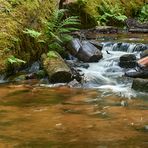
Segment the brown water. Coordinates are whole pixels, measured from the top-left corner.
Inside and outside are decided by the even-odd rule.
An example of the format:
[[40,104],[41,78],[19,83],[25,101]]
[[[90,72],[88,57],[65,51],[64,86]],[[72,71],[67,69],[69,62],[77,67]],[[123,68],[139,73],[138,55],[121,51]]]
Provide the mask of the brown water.
[[51,148],[115,148],[144,148],[148,147],[148,98],[144,97],[130,99],[119,97],[115,95],[102,95],[102,93],[94,89],[74,89],[66,87],[52,88],[46,88],[25,84],[7,84],[3,85],[0,85],[0,148]]

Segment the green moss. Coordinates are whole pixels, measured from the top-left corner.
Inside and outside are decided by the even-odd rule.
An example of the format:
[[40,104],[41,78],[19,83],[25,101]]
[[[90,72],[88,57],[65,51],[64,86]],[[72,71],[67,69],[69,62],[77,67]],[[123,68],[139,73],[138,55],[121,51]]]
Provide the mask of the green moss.
[[53,0],[46,0],[42,1],[38,0],[6,0],[0,0],[0,31],[1,29],[0,36],[0,74],[6,72],[9,68],[10,67],[16,67],[11,65],[7,65],[6,59],[11,55],[15,55],[16,57],[28,62],[35,60],[40,56],[42,52],[46,50],[46,47],[41,45],[37,41],[22,32],[27,28],[34,29],[40,31],[43,29],[43,21],[49,18],[52,14],[53,8],[54,10],[57,6],[57,1]]
[[49,51],[47,54],[47,55],[49,59],[56,58],[54,59],[58,58],[58,54],[57,56],[56,52],[52,51]]

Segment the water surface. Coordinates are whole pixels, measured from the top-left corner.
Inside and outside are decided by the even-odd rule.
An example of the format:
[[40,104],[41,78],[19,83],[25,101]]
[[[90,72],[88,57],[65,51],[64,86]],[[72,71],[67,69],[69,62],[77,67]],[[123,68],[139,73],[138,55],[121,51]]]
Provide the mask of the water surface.
[[118,96],[113,93],[109,93],[101,92],[95,89],[75,89],[64,86],[56,88],[46,88],[25,84],[8,84],[0,86],[0,147],[14,147],[18,148],[22,147],[27,148],[47,148],[51,147],[55,148],[76,147],[81,148],[86,147],[90,148],[94,147],[98,148],[123,147],[137,147],[146,148],[148,143],[148,137],[147,133],[148,129],[148,120],[147,116],[148,112],[148,101],[146,97],[132,98],[130,99]]

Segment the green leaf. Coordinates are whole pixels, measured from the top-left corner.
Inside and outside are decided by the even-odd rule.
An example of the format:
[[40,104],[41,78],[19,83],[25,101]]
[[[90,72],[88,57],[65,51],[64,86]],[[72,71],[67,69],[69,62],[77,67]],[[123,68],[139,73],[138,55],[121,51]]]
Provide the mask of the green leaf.
[[7,60],[10,64],[17,63],[26,63],[26,62],[22,60],[15,57],[16,56],[11,55]]
[[38,38],[41,34],[41,33],[32,29],[25,29],[27,30],[23,31],[24,33],[29,35],[30,36],[34,38]]

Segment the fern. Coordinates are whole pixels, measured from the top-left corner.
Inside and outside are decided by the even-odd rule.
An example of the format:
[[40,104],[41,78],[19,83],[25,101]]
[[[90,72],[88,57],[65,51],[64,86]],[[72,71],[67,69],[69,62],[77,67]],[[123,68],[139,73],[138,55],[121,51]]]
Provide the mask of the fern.
[[142,22],[147,22],[148,20],[148,4],[145,4],[141,9],[139,16],[139,20]]
[[32,29],[28,29],[27,27],[27,29],[22,32],[26,34],[27,34],[32,37],[34,38],[38,38],[41,34],[41,33]]
[[120,7],[118,3],[114,5],[110,2],[112,1],[106,0],[102,0],[102,2],[98,7],[98,11],[100,15],[98,18],[98,22],[103,25],[105,25],[111,20],[120,21],[122,22],[126,19],[128,18],[124,15],[124,10],[121,8]]
[[77,16],[72,16],[65,18],[64,19],[65,15],[65,12],[66,14],[68,10],[64,9],[59,9],[61,10],[56,10],[53,15],[53,19],[52,17],[51,21],[45,22],[45,23],[47,26],[46,34],[51,43],[56,42],[61,43],[59,44],[64,45],[64,43],[72,39],[72,37],[69,33],[73,31],[80,30],[76,27],[75,26],[80,24],[80,22]]
[[12,55],[8,58],[7,59],[8,63],[12,64],[15,63],[26,63],[26,62],[22,60],[15,57],[15,56]]

